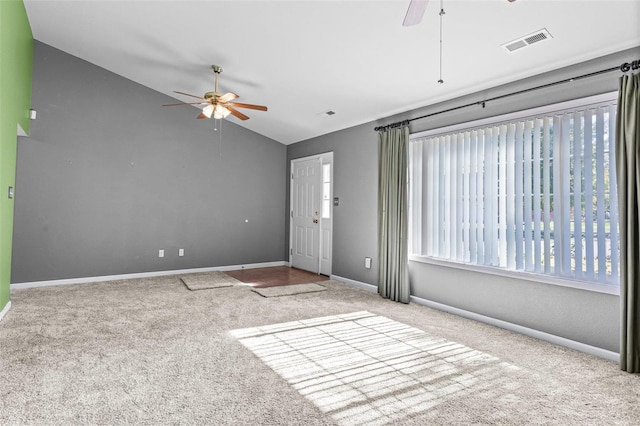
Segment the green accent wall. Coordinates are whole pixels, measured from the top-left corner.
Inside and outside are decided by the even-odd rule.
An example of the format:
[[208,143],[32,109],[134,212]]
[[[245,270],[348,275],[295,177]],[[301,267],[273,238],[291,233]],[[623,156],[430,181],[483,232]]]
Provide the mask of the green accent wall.
[[30,107],[33,55],[33,37],[24,5],[22,0],[0,0],[0,311],[4,309],[9,300],[10,288],[14,201],[8,198],[8,187],[15,187],[17,140],[17,126],[19,125],[25,132],[29,133],[29,111]]

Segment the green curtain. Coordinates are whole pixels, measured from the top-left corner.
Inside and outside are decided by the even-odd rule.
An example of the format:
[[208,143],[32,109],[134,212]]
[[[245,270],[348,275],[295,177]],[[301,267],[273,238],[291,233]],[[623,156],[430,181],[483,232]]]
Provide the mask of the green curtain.
[[378,137],[379,167],[379,194],[378,207],[379,251],[378,292],[382,297],[404,303],[409,303],[408,254],[408,247],[407,239],[408,231],[407,198],[407,147],[409,136],[408,126],[380,132]]
[[616,161],[619,205],[620,247],[620,264],[621,335],[620,356],[620,368],[631,373],[640,373],[640,219],[640,105],[640,74],[621,76],[616,123]]

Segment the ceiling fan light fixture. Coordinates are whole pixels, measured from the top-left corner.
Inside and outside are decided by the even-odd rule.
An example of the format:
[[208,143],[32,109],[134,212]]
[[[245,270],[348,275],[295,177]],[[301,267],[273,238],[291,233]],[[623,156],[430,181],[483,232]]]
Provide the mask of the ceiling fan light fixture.
[[212,67],[215,74],[215,87],[214,91],[206,92],[203,97],[193,95],[183,92],[176,91],[176,93],[201,100],[198,102],[167,104],[162,106],[195,105],[207,105],[202,108],[202,112],[196,117],[199,119],[209,118],[220,119],[226,118],[231,115],[238,119],[244,121],[250,118],[235,108],[245,108],[253,110],[264,111],[268,110],[266,106],[235,102],[231,102],[240,96],[232,92],[221,94],[218,90],[218,81],[219,75],[222,71],[222,68],[214,65]]
[[211,117],[214,112],[214,106],[210,104],[203,108],[202,112],[207,118],[211,118]]
[[221,105],[216,105],[214,109],[213,110],[213,117],[216,119],[222,119],[227,117],[230,113],[228,109]]

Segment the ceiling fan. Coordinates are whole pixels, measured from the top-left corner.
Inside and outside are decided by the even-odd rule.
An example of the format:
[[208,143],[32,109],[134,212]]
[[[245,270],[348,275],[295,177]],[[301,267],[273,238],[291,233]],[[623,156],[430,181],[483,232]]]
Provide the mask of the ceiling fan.
[[231,92],[223,94],[218,92],[218,81],[220,73],[223,71],[222,67],[215,65],[211,65],[215,76],[215,87],[213,92],[206,92],[203,97],[198,96],[178,91],[173,91],[175,93],[200,99],[200,102],[167,104],[162,106],[202,105],[205,105],[201,112],[197,117],[199,119],[209,118],[220,119],[225,118],[230,114],[244,121],[250,118],[235,108],[243,108],[264,111],[268,111],[266,106],[234,102],[230,102],[240,96]]
[[[411,26],[416,25],[420,23],[427,7],[429,0],[411,0],[410,4],[403,22],[403,26]],[[507,0],[510,2],[513,2],[517,0]]]

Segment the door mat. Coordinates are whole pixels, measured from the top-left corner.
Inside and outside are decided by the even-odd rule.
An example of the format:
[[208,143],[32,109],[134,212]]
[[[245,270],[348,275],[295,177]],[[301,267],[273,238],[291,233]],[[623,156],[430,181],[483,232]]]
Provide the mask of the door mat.
[[253,291],[264,297],[274,297],[287,296],[299,294],[323,291],[327,291],[327,288],[319,284],[313,283],[308,283],[306,284],[300,284],[280,286],[257,288],[252,288]]
[[181,279],[187,288],[192,291],[197,290],[220,288],[225,287],[229,287],[240,284],[241,282],[223,272],[216,271],[206,273],[192,274],[182,276]]

